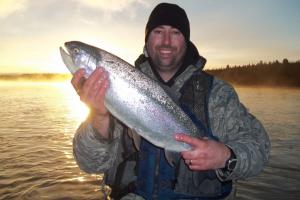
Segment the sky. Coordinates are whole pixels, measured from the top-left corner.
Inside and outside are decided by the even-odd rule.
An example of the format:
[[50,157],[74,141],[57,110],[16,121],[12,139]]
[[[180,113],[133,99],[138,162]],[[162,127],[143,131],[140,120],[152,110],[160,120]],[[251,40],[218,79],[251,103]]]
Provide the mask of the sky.
[[132,64],[142,51],[144,44],[144,36],[145,26],[152,10],[159,2],[167,2],[179,4],[186,12],[189,18],[191,29],[191,41],[197,46],[199,53],[208,60],[205,69],[219,68],[227,66],[252,64],[261,61],[267,62],[276,60],[281,61],[286,58],[290,61],[300,61],[300,0],[294,0],[181,0],[164,1],[152,0],[64,0],[0,0],[0,73],[69,73],[60,58],[59,47],[67,41],[78,40],[106,50],[122,58]]

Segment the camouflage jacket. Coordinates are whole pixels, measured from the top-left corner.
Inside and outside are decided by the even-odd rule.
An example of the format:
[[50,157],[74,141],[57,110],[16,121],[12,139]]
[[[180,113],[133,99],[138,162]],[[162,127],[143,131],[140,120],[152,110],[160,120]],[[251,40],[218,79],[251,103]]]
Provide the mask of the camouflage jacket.
[[[270,148],[270,142],[267,134],[261,123],[251,114],[239,100],[238,96],[232,86],[214,76],[213,83],[208,102],[209,122],[214,136],[233,150],[237,158],[237,163],[233,172],[227,176],[219,176],[222,181],[231,180],[243,179],[257,175],[262,169],[268,160]],[[100,134],[96,132],[90,124],[88,119],[80,125],[73,139],[73,146],[74,156],[79,167],[87,173],[105,173],[109,181],[113,182],[116,176],[119,164],[122,163],[130,151],[134,151],[139,148],[139,136],[126,127],[115,118],[111,117],[111,121],[110,130],[111,138],[108,140],[101,138]],[[191,64],[185,71],[176,78],[175,83],[171,88],[175,95],[180,95],[179,92],[185,81],[189,79],[192,74],[195,70],[199,70],[199,67]],[[126,168],[126,176],[122,182],[123,184],[127,184],[135,179],[134,169],[135,163],[133,160]],[[141,70],[151,78],[156,79],[148,63],[146,62],[141,65]],[[124,142],[124,131],[129,137],[125,137],[133,140]],[[216,169],[216,173],[220,175],[220,171]]]

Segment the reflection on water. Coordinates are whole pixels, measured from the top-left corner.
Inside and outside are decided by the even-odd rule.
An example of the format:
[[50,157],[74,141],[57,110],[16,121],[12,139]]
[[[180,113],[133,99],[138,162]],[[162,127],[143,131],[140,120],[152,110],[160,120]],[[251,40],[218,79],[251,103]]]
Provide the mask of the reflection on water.
[[[72,138],[77,127],[87,115],[88,109],[82,104],[68,81],[57,83],[22,83],[6,82],[0,83],[1,102],[0,118],[0,199],[103,199],[100,188],[102,177],[89,175],[79,170],[73,158],[72,151]],[[237,199],[295,199],[299,196],[300,180],[300,172],[299,150],[300,138],[299,134],[300,126],[300,90],[280,89],[268,89],[236,88],[245,106],[262,121],[270,135],[272,142],[272,150],[270,163],[259,177],[238,183]]]
[[72,138],[76,128],[82,120],[86,117],[88,110],[79,100],[77,96],[72,89],[69,82],[55,83],[17,83],[9,82],[0,84],[0,88],[1,96],[0,101],[1,105],[0,116],[1,123],[0,128],[0,199],[100,199],[102,195],[99,191],[102,178],[88,175],[79,170],[73,158],[72,151]]

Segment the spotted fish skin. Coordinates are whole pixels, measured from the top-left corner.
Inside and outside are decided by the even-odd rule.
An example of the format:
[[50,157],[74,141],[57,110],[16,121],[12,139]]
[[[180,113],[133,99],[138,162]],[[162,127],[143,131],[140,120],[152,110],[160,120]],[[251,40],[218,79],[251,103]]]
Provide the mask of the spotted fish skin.
[[101,66],[108,72],[110,85],[105,95],[105,105],[111,114],[156,146],[161,147],[168,151],[179,152],[191,149],[191,146],[185,143],[179,142],[174,139],[174,133],[184,133],[194,137],[199,136],[197,132],[197,128],[191,120],[173,100],[168,95],[155,80],[150,78],[128,63],[120,58],[104,50],[78,41],[73,41],[64,43],[68,53],[60,46],[60,50],[62,58],[65,64],[72,73],[75,73],[78,69],[83,68],[86,70],[86,78],[95,70],[97,66]]

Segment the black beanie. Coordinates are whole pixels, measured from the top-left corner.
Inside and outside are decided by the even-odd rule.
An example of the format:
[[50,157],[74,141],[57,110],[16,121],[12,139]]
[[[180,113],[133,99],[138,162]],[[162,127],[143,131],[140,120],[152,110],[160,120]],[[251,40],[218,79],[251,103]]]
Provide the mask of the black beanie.
[[145,33],[145,42],[147,42],[149,35],[152,30],[158,26],[163,25],[168,25],[178,29],[183,35],[184,36],[186,41],[190,41],[190,30],[189,21],[184,9],[175,4],[164,3],[160,3],[155,7],[150,15],[146,26]]

